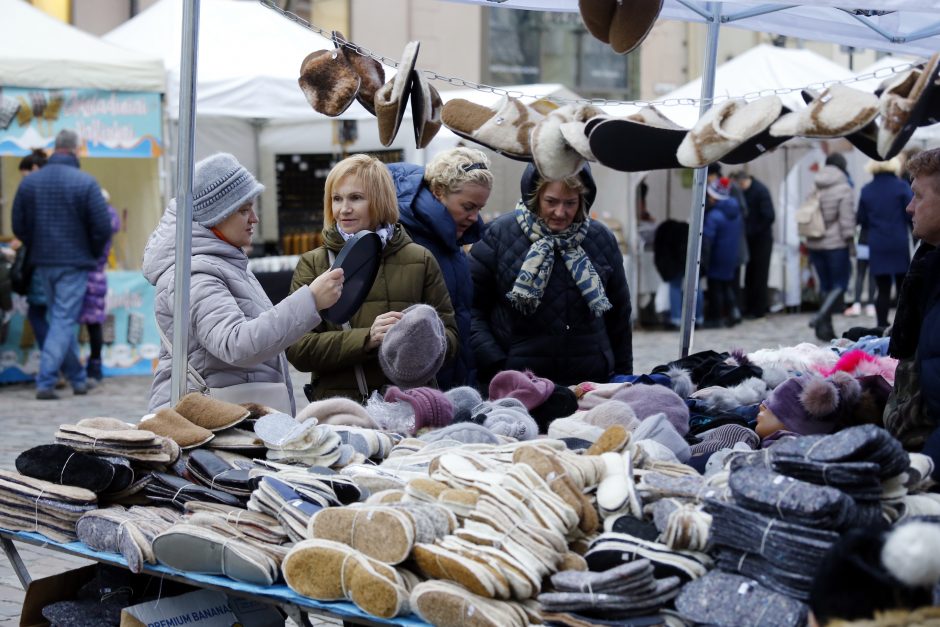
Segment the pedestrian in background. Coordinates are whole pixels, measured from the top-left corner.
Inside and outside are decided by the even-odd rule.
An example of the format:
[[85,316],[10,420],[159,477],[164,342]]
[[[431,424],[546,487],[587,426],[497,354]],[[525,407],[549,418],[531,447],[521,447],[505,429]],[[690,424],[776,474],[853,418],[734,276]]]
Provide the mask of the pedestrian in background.
[[743,194],[747,209],[745,220],[745,231],[749,258],[745,269],[744,304],[744,316],[750,318],[763,318],[768,312],[768,285],[770,264],[773,247],[773,225],[775,221],[775,211],[769,190],[763,183],[745,171],[739,171],[732,175]]
[[[32,329],[36,348],[41,351],[48,331],[47,312],[47,299],[39,275],[32,271],[27,296],[27,318]],[[20,162],[18,168],[21,177],[25,177],[30,174],[39,170],[47,163],[48,158],[42,149],[34,149],[31,153],[23,158]]]
[[705,265],[705,275],[708,280],[708,300],[705,326],[709,328],[732,326],[738,322],[736,293],[734,288],[736,271],[740,264],[740,248],[739,244],[744,228],[744,224],[739,203],[733,196],[730,179],[723,177],[711,181],[706,188],[706,210],[703,227],[702,260]]

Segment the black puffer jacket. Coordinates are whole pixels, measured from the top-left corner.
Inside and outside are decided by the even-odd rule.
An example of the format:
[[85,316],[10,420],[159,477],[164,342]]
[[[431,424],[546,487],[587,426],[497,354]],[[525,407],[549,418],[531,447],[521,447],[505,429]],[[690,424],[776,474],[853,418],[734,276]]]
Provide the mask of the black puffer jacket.
[[[632,341],[630,296],[623,265],[623,258],[613,233],[601,223],[593,220],[581,245],[598,273],[613,308],[599,318],[592,314],[558,252],[550,279],[538,308],[532,315],[525,315],[512,306],[506,296],[511,290],[530,245],[516,221],[514,213],[508,213],[489,224],[483,237],[471,250],[471,269],[474,285],[472,343],[477,361],[480,384],[485,386],[496,371],[508,369],[531,369],[538,375],[564,385],[587,381],[607,382],[613,374],[632,374]],[[530,198],[536,185],[529,167],[523,181],[523,198]],[[580,175],[589,180],[588,207],[593,199],[593,180],[586,168]]]

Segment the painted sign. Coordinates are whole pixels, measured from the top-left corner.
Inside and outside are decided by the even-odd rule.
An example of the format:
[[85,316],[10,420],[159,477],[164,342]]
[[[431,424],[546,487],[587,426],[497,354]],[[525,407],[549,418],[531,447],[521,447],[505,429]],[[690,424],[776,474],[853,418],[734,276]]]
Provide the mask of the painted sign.
[[83,143],[79,156],[96,157],[125,157],[148,158],[160,156],[162,149],[162,118],[160,94],[107,91],[88,89],[68,89],[52,90],[10,87],[4,86],[0,91],[0,155],[25,156],[34,148],[52,148],[56,134],[62,129],[72,129],[78,133]]

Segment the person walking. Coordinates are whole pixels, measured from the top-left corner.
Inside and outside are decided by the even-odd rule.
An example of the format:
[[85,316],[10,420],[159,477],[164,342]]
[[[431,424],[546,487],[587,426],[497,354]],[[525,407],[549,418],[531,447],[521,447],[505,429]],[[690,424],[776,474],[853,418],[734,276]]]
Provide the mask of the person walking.
[[708,300],[705,327],[712,328],[723,326],[734,326],[737,322],[737,303],[735,287],[736,270],[739,266],[741,250],[739,244],[744,227],[740,206],[733,194],[730,179],[723,177],[711,181],[706,188],[706,210],[703,227],[702,258],[708,283]]
[[95,266],[111,234],[111,222],[106,203],[95,177],[81,171],[78,158],[79,138],[74,131],[66,129],[59,132],[55,140],[55,151],[44,168],[22,179],[13,202],[12,220],[14,233],[30,250],[30,262],[43,285],[49,312],[49,330],[42,349],[37,385],[36,399],[50,400],[59,398],[54,389],[60,369],[78,396],[88,392],[87,376],[79,358],[76,324],[86,290],[88,274]]
[[773,247],[773,225],[775,221],[775,211],[769,190],[762,182],[745,171],[738,171],[733,177],[742,191],[748,209],[745,219],[745,229],[749,258],[745,269],[744,308],[744,316],[753,319],[764,317],[768,312],[768,284],[770,263]]
[[869,270],[877,286],[875,305],[877,327],[888,327],[888,315],[890,309],[892,281],[899,293],[910,263],[910,252],[912,220],[905,210],[913,196],[912,188],[899,175],[901,165],[899,159],[895,158],[884,162],[870,161],[867,168],[874,178],[861,189],[857,218],[858,225],[869,234],[870,263]]

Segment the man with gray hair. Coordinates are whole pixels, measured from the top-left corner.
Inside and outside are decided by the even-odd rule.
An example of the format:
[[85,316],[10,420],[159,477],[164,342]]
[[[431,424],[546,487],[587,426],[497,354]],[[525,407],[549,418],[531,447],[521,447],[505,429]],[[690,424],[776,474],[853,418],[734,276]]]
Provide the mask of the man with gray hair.
[[55,151],[43,169],[23,179],[14,198],[12,218],[14,233],[28,249],[28,259],[46,294],[49,322],[49,329],[42,349],[37,384],[37,399],[48,400],[59,398],[54,390],[60,370],[69,381],[75,394],[86,394],[88,389],[86,373],[79,360],[76,326],[86,291],[88,272],[93,269],[111,235],[111,223],[105,199],[97,182],[91,175],[80,171],[78,158],[79,138],[73,130],[61,130],[55,140]]

